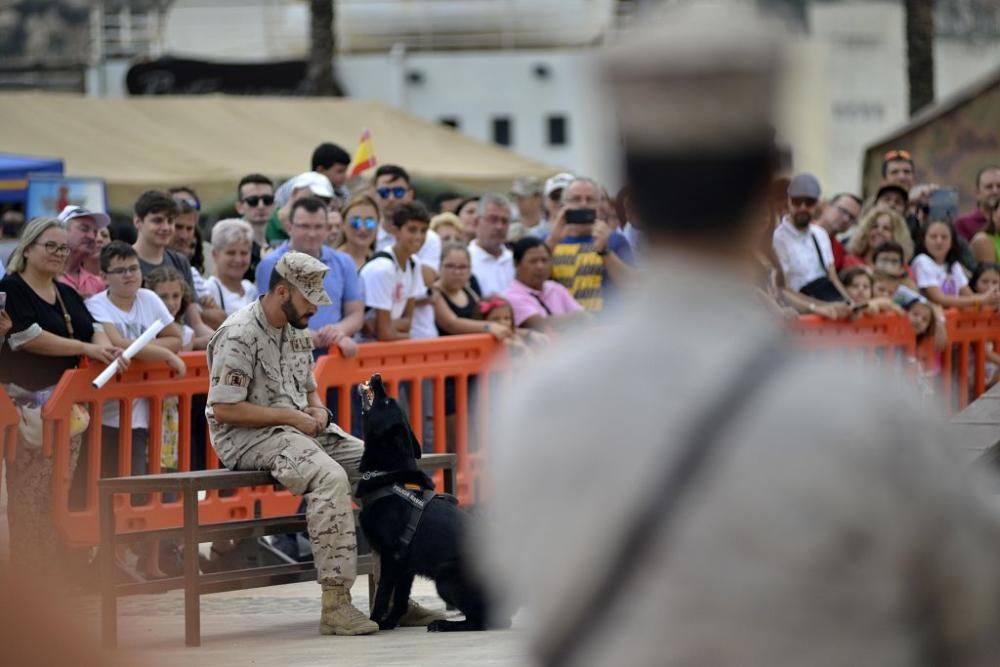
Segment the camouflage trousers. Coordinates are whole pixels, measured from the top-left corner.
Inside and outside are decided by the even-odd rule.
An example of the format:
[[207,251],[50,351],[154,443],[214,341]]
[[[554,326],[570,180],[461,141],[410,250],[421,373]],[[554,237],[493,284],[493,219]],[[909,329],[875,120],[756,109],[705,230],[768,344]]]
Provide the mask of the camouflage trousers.
[[356,576],[357,561],[356,534],[351,495],[359,476],[358,468],[363,451],[363,442],[340,429],[335,423],[314,439],[298,432],[283,432],[270,441],[248,450],[238,461],[237,470],[269,470],[275,478],[291,492],[305,497],[307,525],[319,581],[325,587],[340,585],[350,588]]
[[[10,540],[10,562],[15,571],[44,573],[54,576],[63,570],[65,550],[57,534],[52,517],[53,457],[43,456],[41,448],[26,446],[23,437],[18,433],[14,461],[7,461],[6,476],[8,491],[8,504],[7,511]],[[82,436],[75,436],[70,441],[70,466],[69,477],[72,478],[81,446]]]

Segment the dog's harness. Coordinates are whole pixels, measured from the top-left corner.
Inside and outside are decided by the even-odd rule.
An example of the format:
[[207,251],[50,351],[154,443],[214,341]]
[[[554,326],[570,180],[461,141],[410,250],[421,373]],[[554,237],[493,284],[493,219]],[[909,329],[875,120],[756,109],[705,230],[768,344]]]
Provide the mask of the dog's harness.
[[[411,542],[417,531],[426,505],[433,499],[439,496],[446,499],[451,497],[444,495],[436,494],[433,489],[426,489],[415,484],[393,484],[378,488],[359,498],[363,506],[373,503],[382,498],[395,495],[408,502],[409,508],[406,526],[400,538],[401,549],[395,553],[396,560],[405,560],[408,555]],[[363,473],[362,480],[369,480],[391,474],[385,471],[371,471]]]

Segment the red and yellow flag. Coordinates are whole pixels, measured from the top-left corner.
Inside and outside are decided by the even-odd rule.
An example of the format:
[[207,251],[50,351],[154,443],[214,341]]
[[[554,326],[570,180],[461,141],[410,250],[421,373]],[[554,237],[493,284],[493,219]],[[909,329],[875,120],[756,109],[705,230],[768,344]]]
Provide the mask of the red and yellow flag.
[[377,162],[372,143],[369,130],[366,129],[362,135],[359,144],[353,157],[352,166],[349,173],[350,178],[359,175],[369,168],[376,166]]

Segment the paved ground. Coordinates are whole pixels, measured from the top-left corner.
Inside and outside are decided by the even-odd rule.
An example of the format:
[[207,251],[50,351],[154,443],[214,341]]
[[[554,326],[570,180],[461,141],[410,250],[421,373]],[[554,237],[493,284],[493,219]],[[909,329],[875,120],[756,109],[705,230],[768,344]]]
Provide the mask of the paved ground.
[[[365,637],[330,637],[317,634],[320,605],[320,589],[314,582],[203,596],[202,601],[202,647],[185,649],[183,642],[182,592],[178,591],[160,595],[139,596],[122,600],[119,609],[120,644],[123,650],[137,655],[123,655],[122,664],[243,666],[248,665],[344,665],[355,667],[402,665],[448,667],[528,665],[516,618],[514,630],[447,634],[428,633],[422,628],[402,628]],[[429,608],[444,609],[430,582],[416,581],[413,598]],[[93,627],[93,637],[99,637],[97,599],[80,600],[87,613],[78,615]],[[360,578],[352,590],[356,606],[367,611],[367,577]]]

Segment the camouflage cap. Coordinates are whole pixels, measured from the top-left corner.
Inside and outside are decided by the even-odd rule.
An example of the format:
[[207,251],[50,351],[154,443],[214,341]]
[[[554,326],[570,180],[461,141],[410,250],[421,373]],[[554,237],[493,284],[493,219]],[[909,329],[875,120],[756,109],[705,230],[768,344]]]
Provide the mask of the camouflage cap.
[[323,285],[324,278],[329,268],[319,260],[305,253],[290,251],[281,257],[274,269],[279,275],[300,291],[305,298],[316,306],[330,305],[332,303]]

